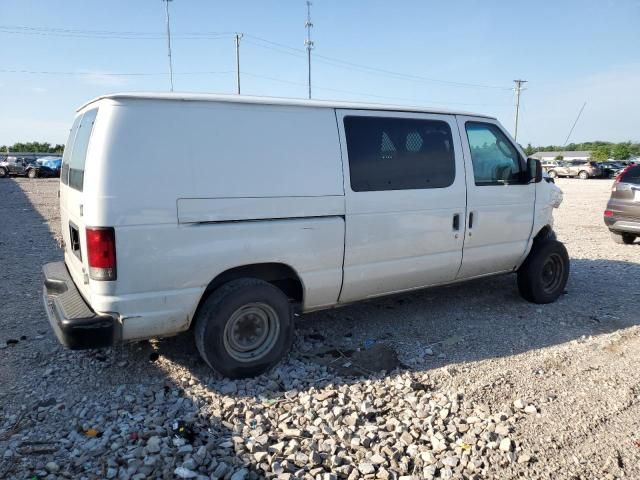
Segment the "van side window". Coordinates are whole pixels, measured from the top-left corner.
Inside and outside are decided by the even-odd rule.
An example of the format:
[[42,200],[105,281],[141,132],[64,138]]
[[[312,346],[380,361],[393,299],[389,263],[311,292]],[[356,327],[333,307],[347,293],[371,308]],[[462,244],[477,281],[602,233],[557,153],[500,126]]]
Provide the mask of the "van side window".
[[60,179],[63,184],[67,185],[68,181],[69,163],[78,126],[80,122],[82,115],[76,117],[69,133],[69,136],[66,143],[62,158],[61,173]]
[[353,192],[441,188],[451,186],[455,178],[455,159],[451,129],[445,121],[361,116],[346,116],[344,120],[351,184]]
[[93,109],[85,112],[80,121],[75,138],[69,162],[68,185],[73,188],[79,191],[83,190],[84,171],[87,151],[93,126],[97,113],[98,109]]
[[522,183],[522,169],[521,158],[517,150],[499,128],[495,124],[475,122],[467,122],[465,126],[471,154],[476,186],[498,185],[516,183]]

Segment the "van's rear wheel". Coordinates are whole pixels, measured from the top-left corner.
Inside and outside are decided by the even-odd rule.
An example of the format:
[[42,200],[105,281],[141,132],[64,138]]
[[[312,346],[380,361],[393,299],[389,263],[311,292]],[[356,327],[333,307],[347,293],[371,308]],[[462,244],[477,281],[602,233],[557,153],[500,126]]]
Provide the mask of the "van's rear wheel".
[[232,281],[222,286],[210,294],[201,306],[196,317],[194,333],[197,347],[201,355],[210,367],[227,377],[234,378],[250,377],[264,372],[279,362],[289,351],[293,338],[293,309],[288,299],[281,290],[262,280],[247,278]]
[[556,240],[543,240],[535,243],[529,255],[517,273],[517,280],[519,291],[522,297],[533,303],[544,304],[553,302],[563,293],[568,279],[570,267],[568,254],[564,245]]

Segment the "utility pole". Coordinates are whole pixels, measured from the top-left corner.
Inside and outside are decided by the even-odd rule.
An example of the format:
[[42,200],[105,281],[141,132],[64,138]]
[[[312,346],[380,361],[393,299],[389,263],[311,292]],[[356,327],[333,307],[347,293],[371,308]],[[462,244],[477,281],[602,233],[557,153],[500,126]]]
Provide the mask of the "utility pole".
[[169,2],[173,0],[161,0],[165,2],[166,10],[166,26],[167,36],[168,58],[169,63],[170,83],[170,90],[172,93],[174,89],[173,78],[172,58],[171,49],[171,40],[170,25]]
[[522,85],[528,81],[524,80],[514,80],[515,84],[516,100],[515,125],[514,140],[517,140],[518,128],[519,114],[520,96],[522,89],[523,91]]
[[241,93],[240,70],[240,41],[244,34],[235,33],[236,51],[236,62],[237,84],[237,94],[240,95]]
[[311,51],[314,47],[314,43],[311,39],[311,29],[313,26],[311,19],[311,8],[312,2],[309,0],[306,1],[307,9],[307,20],[305,26],[307,29],[307,38],[305,42],[305,46],[307,50],[308,64],[308,98],[311,99]]

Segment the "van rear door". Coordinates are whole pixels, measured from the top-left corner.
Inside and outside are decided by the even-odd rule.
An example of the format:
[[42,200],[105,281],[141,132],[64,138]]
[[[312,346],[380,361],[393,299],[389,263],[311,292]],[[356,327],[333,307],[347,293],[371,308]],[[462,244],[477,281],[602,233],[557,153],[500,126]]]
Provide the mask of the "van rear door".
[[86,252],[85,224],[83,219],[84,177],[85,164],[92,130],[99,109],[93,108],[78,115],[74,121],[64,153],[61,170],[60,199],[60,210],[65,253],[65,262],[76,285],[86,298],[88,297],[88,265],[85,252]]

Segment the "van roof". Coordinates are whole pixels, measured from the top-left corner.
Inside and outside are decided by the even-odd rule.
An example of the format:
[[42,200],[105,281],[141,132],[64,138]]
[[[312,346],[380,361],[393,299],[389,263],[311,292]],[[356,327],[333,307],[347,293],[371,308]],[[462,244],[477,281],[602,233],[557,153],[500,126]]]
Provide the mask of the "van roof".
[[104,95],[93,99],[80,107],[78,111],[93,103],[103,99],[122,100],[126,99],[145,100],[215,102],[222,102],[246,104],[279,105],[309,107],[369,110],[402,111],[411,112],[460,115],[467,115],[495,119],[495,117],[489,115],[427,107],[394,105],[354,102],[348,102],[324,100],[311,100],[291,98],[240,95],[193,93],[133,92],[129,93],[124,92]]

